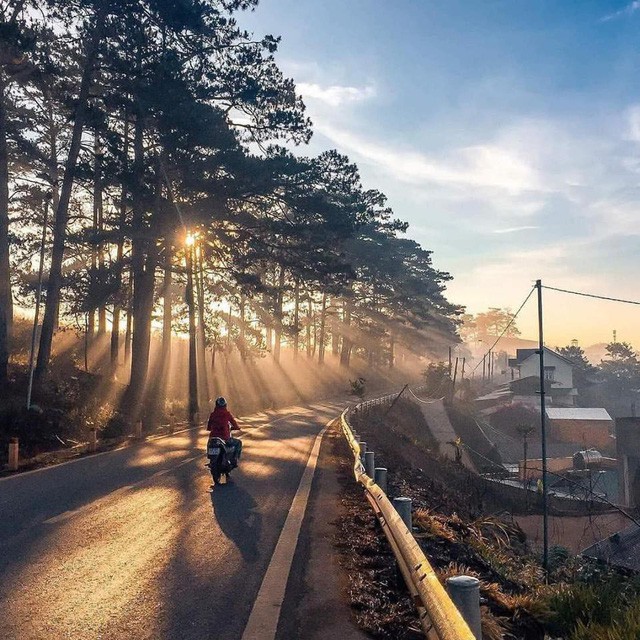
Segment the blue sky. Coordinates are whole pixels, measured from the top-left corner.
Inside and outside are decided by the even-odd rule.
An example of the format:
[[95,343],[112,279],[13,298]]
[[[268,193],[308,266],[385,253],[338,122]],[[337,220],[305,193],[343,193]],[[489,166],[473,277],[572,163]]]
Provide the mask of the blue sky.
[[[640,300],[640,36],[640,1],[542,0],[451,0],[437,2],[429,0],[263,0],[254,13],[240,16],[239,22],[259,35],[266,33],[283,36],[277,59],[284,72],[296,81],[314,124],[315,135],[305,155],[336,147],[359,165],[365,186],[385,191],[397,216],[411,223],[407,234],[434,252],[435,265],[453,275],[448,297],[475,312],[494,306],[518,307],[537,277],[548,285]],[[640,310],[636,307],[601,303],[548,293],[546,328],[550,340],[564,345],[575,336],[583,344],[609,340],[613,329],[640,348]],[[535,308],[525,308],[520,324],[525,334],[535,333]]]

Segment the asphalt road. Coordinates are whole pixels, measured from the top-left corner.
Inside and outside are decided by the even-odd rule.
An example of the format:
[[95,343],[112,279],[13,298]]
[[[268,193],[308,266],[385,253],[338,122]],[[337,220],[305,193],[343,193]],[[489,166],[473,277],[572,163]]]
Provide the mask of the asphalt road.
[[255,416],[245,421],[243,459],[228,485],[212,489],[204,451],[206,432],[191,431],[0,481],[0,638],[25,640],[49,638],[98,639],[240,639],[317,434],[337,413],[338,405],[320,404],[310,408],[296,408],[266,416]]

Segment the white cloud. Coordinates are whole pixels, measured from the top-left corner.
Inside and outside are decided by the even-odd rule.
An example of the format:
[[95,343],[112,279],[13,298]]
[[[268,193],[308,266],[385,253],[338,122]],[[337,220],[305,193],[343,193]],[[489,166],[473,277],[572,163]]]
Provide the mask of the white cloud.
[[492,233],[499,234],[507,234],[524,231],[530,230],[534,230],[539,228],[538,226],[528,225],[523,226],[513,227],[510,228],[496,229]]
[[314,83],[306,83],[302,82],[297,84],[298,92],[302,95],[303,99],[311,98],[322,102],[330,106],[335,107],[341,106],[350,103],[360,102],[375,97],[376,93],[375,87],[369,85],[362,87],[335,85],[324,86]]
[[601,22],[609,21],[620,17],[626,15],[631,15],[640,9],[640,0],[634,0],[624,8],[611,14],[604,16],[601,20]]
[[388,143],[384,144],[369,140],[345,130],[324,122],[318,122],[316,126],[317,131],[330,139],[340,147],[379,167],[401,181],[414,184],[427,182],[458,187],[483,187],[503,190],[509,193],[516,194],[528,191],[539,191],[544,189],[536,170],[521,157],[510,149],[490,143],[455,149],[441,157],[432,156],[407,148],[394,148]]
[[640,104],[635,104],[628,108],[626,114],[627,128],[627,139],[637,142],[640,142]]

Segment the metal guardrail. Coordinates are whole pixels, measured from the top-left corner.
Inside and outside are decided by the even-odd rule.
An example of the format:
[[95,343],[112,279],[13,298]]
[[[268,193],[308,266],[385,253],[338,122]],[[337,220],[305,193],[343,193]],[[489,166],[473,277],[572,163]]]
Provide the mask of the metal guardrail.
[[[422,629],[429,640],[476,640],[474,635],[442,585],[414,537],[382,489],[365,472],[361,459],[361,451],[359,443],[354,436],[347,419],[348,408],[341,416],[341,428],[354,455],[354,474],[357,481],[365,488],[366,496],[372,506],[395,555],[400,569],[411,596],[417,608]],[[356,408],[363,409],[380,404],[380,400],[388,401],[398,395],[391,394],[366,403],[360,403]]]
[[[366,410],[375,406],[381,406],[394,401],[398,396],[402,394],[402,390],[400,393],[396,392],[388,394],[365,401],[356,404],[353,408],[355,411]],[[407,385],[405,388],[418,402],[426,402],[416,396],[415,392],[423,391],[427,389],[426,385],[422,385],[411,387]],[[425,401],[428,402],[432,401]]]

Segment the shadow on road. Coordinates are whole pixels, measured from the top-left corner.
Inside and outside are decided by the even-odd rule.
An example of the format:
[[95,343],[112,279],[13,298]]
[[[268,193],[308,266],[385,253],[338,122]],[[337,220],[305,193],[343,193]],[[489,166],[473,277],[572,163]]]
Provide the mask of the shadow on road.
[[257,509],[257,505],[253,497],[239,485],[231,481],[227,484],[214,487],[211,493],[211,500],[215,519],[223,532],[238,548],[246,562],[255,562],[259,557],[258,547],[260,539],[262,523],[261,515]]

